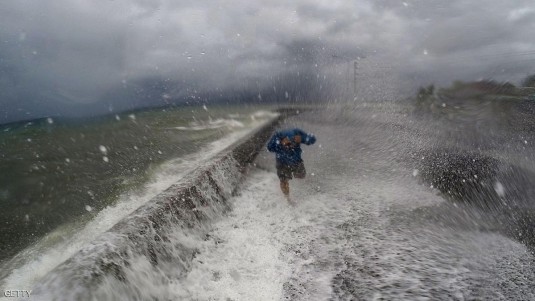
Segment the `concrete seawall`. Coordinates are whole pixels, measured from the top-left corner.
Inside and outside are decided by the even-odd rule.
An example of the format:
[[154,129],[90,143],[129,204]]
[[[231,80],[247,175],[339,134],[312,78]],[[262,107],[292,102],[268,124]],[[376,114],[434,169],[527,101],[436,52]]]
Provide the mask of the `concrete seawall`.
[[211,160],[200,166],[190,175],[167,189],[114,226],[49,273],[34,286],[32,296],[39,300],[83,300],[98,297],[94,293],[97,287],[111,279],[128,285],[134,262],[148,262],[156,269],[172,266],[179,275],[186,275],[192,259],[197,251],[186,244],[178,243],[170,237],[178,231],[198,235],[209,226],[209,221],[219,217],[230,209],[229,199],[238,186],[248,165],[251,164],[281,120],[296,111],[292,110],[280,110],[280,115]]

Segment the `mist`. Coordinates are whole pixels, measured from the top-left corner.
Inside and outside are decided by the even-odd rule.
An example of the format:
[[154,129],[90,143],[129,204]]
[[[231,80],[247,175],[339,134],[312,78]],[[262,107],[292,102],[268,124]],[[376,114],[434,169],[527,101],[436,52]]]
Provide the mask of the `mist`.
[[357,90],[363,98],[401,98],[419,86],[431,83],[445,85],[455,80],[492,79],[517,82],[534,71],[535,43],[526,39],[535,28],[534,10],[526,0],[478,2],[462,0],[448,1],[310,1],[194,1],[61,1],[48,2],[27,0],[4,2],[0,11],[0,123],[49,116],[87,116],[138,108],[195,102],[280,102],[311,101],[326,102],[349,95],[354,85],[352,62],[358,61]]

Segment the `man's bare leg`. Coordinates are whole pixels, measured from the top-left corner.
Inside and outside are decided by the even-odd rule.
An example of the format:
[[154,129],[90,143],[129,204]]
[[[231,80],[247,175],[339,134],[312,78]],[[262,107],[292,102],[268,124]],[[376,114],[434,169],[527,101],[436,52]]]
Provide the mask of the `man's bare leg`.
[[280,186],[281,190],[286,197],[289,198],[289,181],[287,180],[281,180],[280,182]]
[[295,203],[290,199],[289,192],[289,181],[287,180],[280,182],[280,186],[282,191],[290,205],[295,205]]

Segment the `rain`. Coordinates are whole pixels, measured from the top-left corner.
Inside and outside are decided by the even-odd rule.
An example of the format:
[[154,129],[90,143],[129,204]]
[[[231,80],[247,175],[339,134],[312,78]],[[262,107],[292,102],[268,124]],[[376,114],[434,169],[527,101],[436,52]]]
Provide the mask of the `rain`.
[[531,1],[395,1],[389,0],[323,1],[316,0],[232,1],[53,1],[22,0],[5,2],[0,10],[0,206],[0,290],[4,297],[21,296],[39,300],[535,300],[535,147],[535,42],[528,39],[535,26],[535,10]]

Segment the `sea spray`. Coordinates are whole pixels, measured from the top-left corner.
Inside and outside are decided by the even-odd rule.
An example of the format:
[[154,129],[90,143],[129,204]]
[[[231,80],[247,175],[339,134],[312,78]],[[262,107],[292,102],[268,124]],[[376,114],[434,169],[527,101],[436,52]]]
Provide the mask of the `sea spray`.
[[[174,239],[177,235],[187,237],[196,237],[200,239],[210,223],[229,209],[228,199],[241,180],[243,170],[253,159],[271,133],[273,124],[267,124],[253,135],[244,140],[240,144],[208,162],[199,166],[193,174],[170,187],[159,195],[151,202],[140,208],[81,250],[70,259],[43,278],[35,287],[35,294],[37,298],[61,300],[76,300],[101,291],[110,285],[118,292],[116,288],[121,287],[138,297],[144,296],[142,292],[131,288],[139,287],[139,270],[141,265],[144,274],[150,273],[154,277],[161,277],[177,279],[188,272],[190,262],[196,252],[195,248]],[[57,291],[67,292],[58,295]],[[107,292],[107,296],[113,293]]]

